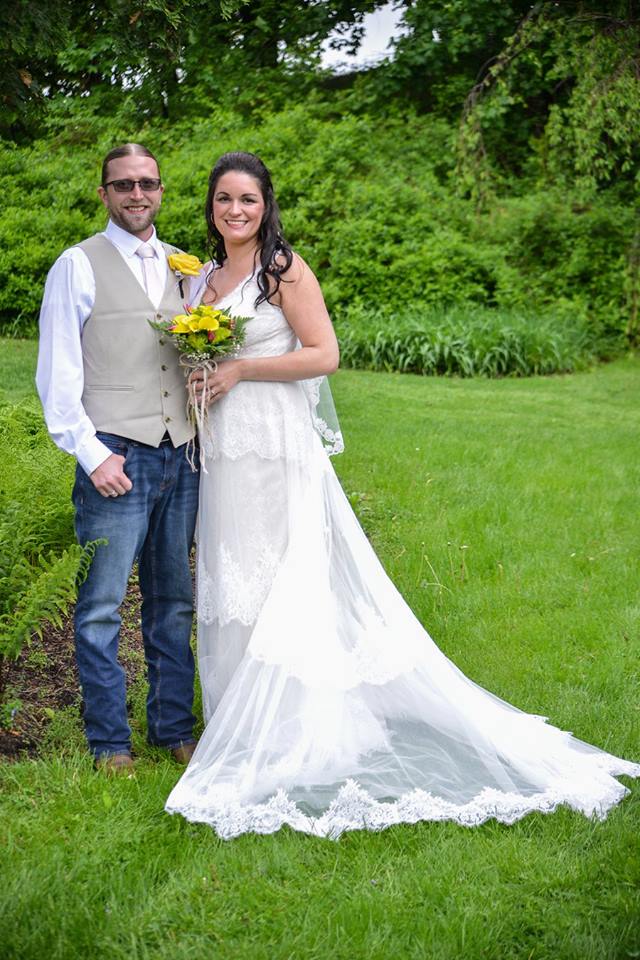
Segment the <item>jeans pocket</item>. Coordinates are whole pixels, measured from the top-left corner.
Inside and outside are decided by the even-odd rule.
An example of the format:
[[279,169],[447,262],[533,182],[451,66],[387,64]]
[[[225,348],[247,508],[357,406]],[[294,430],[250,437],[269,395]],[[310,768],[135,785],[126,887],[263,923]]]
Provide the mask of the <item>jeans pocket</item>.
[[98,431],[95,435],[109,450],[112,453],[126,458],[129,451],[130,443],[126,438],[111,434]]

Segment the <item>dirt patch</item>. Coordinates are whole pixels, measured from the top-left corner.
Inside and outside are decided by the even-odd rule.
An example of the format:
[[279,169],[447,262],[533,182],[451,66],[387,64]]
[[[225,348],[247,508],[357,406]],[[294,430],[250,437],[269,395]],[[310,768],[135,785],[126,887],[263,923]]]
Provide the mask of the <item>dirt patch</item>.
[[[24,649],[19,659],[4,664],[3,724],[0,728],[0,757],[13,760],[37,754],[44,733],[56,710],[76,706],[80,716],[82,701],[74,655],[73,610],[59,628],[46,625],[41,640],[34,638]],[[121,609],[122,620],[120,660],[126,672],[127,688],[146,672],[140,626],[140,595],[135,572],[129,583],[126,597]]]

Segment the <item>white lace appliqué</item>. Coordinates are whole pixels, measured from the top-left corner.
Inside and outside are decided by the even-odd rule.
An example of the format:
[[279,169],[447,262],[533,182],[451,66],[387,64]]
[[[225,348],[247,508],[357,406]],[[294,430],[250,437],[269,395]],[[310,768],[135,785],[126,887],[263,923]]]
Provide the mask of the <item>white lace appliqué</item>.
[[611,758],[610,762],[600,765],[590,784],[590,791],[586,793],[584,782],[563,781],[545,791],[527,796],[487,788],[466,804],[455,804],[416,788],[393,802],[380,802],[373,798],[354,780],[347,780],[323,814],[317,817],[309,816],[281,789],[264,803],[252,805],[239,802],[232,791],[224,788],[212,788],[197,799],[192,793],[183,803],[178,795],[165,807],[169,813],[179,813],[189,820],[209,824],[222,839],[231,839],[247,832],[266,834],[273,833],[285,825],[308,834],[336,839],[346,831],[361,829],[375,831],[399,824],[414,824],[420,821],[452,821],[466,827],[476,827],[490,819],[510,825],[531,812],[551,813],[562,803],[595,819],[604,819],[609,811],[629,790],[611,778],[615,775],[640,776],[640,765]]
[[325,451],[330,456],[336,455],[344,452],[344,442],[342,432],[330,429],[325,420],[314,415],[313,420],[314,427],[321,437]]
[[220,545],[218,573],[214,579],[201,562],[198,566],[197,617],[202,624],[211,625],[216,619],[221,626],[235,619],[248,626],[254,623],[267,596],[280,561],[280,554],[269,545],[265,544],[259,554],[249,576],[244,575],[240,564],[232,558],[231,554],[224,545]]

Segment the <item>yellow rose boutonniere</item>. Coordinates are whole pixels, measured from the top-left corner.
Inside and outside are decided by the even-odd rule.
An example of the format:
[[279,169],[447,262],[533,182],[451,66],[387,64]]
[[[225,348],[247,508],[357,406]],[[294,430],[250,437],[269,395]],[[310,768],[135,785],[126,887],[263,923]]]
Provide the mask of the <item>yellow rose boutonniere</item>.
[[174,273],[177,279],[181,297],[184,298],[183,283],[185,277],[190,277],[197,276],[203,267],[202,263],[196,256],[183,253],[175,253],[168,256],[167,260],[169,267]]
[[176,275],[180,279],[186,276],[197,276],[202,269],[203,265],[198,257],[184,253],[176,253],[168,256],[168,263],[170,268]]

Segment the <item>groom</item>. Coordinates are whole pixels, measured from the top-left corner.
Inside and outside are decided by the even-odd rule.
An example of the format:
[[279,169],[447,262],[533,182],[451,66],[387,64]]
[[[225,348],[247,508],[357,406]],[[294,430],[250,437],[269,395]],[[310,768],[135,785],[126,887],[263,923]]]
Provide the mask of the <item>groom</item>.
[[190,644],[192,621],[192,581],[189,563],[197,510],[198,478],[186,460],[186,447],[194,432],[185,414],[185,385],[174,346],[148,323],[184,311],[176,279],[168,269],[167,256],[177,249],[159,241],[153,225],[164,191],[156,158],[142,145],[129,143],[111,150],[104,160],[98,194],[109,215],[106,230],[64,251],[48,273],[40,317],[40,343],[36,381],[50,435],[57,445],[78,459],[73,497],[76,533],[81,544],[105,537],[107,545],[98,546],[87,579],[80,585],[75,613],[76,656],[83,696],[85,732],[97,767],[111,773],[129,773],[133,765],[126,705],[125,674],[118,660],[120,609],[133,563],[138,560],[142,607],[142,630],[149,683],[147,713],[149,742],[170,750],[177,761],[187,763],[194,749],[192,702],[194,665]]

